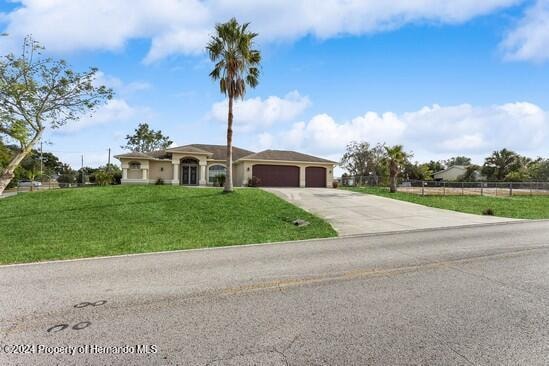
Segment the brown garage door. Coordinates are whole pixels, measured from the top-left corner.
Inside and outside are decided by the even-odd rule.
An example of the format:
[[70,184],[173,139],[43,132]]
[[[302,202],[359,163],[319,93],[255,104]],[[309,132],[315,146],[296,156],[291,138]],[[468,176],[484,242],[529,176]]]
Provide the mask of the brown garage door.
[[260,179],[259,185],[267,187],[299,187],[299,167],[295,166],[269,165],[254,165],[252,169],[252,175]]
[[326,168],[318,167],[306,167],[306,187],[326,187]]

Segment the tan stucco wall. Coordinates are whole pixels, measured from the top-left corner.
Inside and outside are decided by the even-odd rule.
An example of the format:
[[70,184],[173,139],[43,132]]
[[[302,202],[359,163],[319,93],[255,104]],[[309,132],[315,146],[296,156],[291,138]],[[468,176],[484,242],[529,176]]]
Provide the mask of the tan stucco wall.
[[233,184],[238,187],[245,186],[247,183],[247,179],[245,183],[244,180],[245,179],[244,172],[244,164],[242,163],[238,163],[233,165]]
[[128,172],[128,179],[142,179],[142,173],[141,169],[129,169]]
[[[121,166],[123,173],[122,183],[139,183],[148,183],[148,179],[149,161],[147,160],[133,159],[121,159]],[[129,169],[129,165],[134,162],[137,162],[141,164],[140,169]],[[145,179],[142,178],[145,176]]]
[[[122,163],[122,168],[127,174],[127,178],[122,181],[124,183],[154,183],[158,178],[162,178],[166,183],[179,184],[179,169],[180,159],[185,158],[192,158],[199,161],[199,184],[204,185],[208,184],[208,177],[209,167],[213,165],[225,165],[225,161],[209,160],[205,156],[173,153],[171,161],[142,160],[136,159],[120,159]],[[321,167],[326,168],[326,187],[332,187],[334,164],[328,163],[311,163],[301,162],[279,161],[253,160],[255,161],[241,161],[233,164],[233,182],[234,186],[247,186],[248,180],[252,178],[253,165],[259,164],[274,165],[283,165],[296,166],[300,168],[300,186],[305,187],[306,178],[305,177],[306,167]],[[139,162],[141,165],[141,169],[129,169],[130,162]],[[174,163],[177,176],[174,181]]]
[[153,180],[155,181],[160,178],[165,181],[169,180],[171,181],[173,177],[173,166],[171,162],[154,161],[150,161],[149,166],[150,166],[149,175],[149,180]]

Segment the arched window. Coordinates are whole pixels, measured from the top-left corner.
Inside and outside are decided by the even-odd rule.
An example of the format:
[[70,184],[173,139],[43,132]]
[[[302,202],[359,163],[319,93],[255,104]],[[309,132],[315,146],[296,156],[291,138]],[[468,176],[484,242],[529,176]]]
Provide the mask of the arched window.
[[129,169],[141,169],[141,163],[137,162],[130,162],[129,165]]
[[222,175],[225,176],[226,174],[226,168],[222,165],[213,165],[209,167],[208,172],[208,183],[213,184],[217,183],[217,177]]

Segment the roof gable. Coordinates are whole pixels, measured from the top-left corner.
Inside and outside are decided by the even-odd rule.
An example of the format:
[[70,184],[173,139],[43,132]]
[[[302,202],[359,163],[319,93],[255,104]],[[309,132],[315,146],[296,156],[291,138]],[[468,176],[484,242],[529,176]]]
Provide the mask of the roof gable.
[[136,151],[134,151],[127,153],[123,154],[119,154],[114,156],[116,158],[127,158],[146,159],[150,159],[155,158],[150,155],[145,153]]
[[[212,154],[211,158],[217,160],[226,160],[226,145],[197,144],[192,144],[187,146],[192,146],[209,152]],[[233,160],[235,161],[243,157],[254,153],[255,152],[233,146],[232,150],[233,154]]]
[[212,153],[208,151],[204,150],[193,145],[185,145],[183,146],[179,146],[171,148],[166,149],[166,152],[176,152],[189,153],[207,155],[212,155]]

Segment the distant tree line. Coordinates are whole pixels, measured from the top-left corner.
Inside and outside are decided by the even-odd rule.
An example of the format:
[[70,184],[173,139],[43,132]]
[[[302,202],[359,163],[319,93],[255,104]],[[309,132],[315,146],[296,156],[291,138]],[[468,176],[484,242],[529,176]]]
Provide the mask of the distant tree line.
[[[61,161],[57,156],[50,152],[43,152],[42,156],[37,149],[32,149],[21,162],[14,171],[14,177],[6,188],[11,188],[16,187],[19,181],[23,180],[40,181],[44,182],[49,181],[56,181],[60,183],[92,183],[104,185],[107,184],[120,184],[122,173],[118,166],[111,164],[95,168],[85,167],[77,170],[73,169],[70,165]],[[0,173],[19,152],[20,147],[11,144],[9,145],[0,140]]]
[[483,165],[473,165],[471,158],[464,156],[456,156],[448,159],[423,163],[412,161],[413,153],[404,151],[401,145],[390,147],[385,144],[378,144],[373,146],[366,142],[351,142],[347,147],[340,164],[347,172],[344,176],[354,176],[358,184],[370,184],[391,185],[396,184],[394,180],[432,180],[435,173],[456,165],[465,166],[465,173],[457,179],[463,181],[473,181],[477,180],[492,181],[549,181],[549,158],[540,157],[533,159],[519,154],[513,151],[506,149],[495,151],[485,159]]

